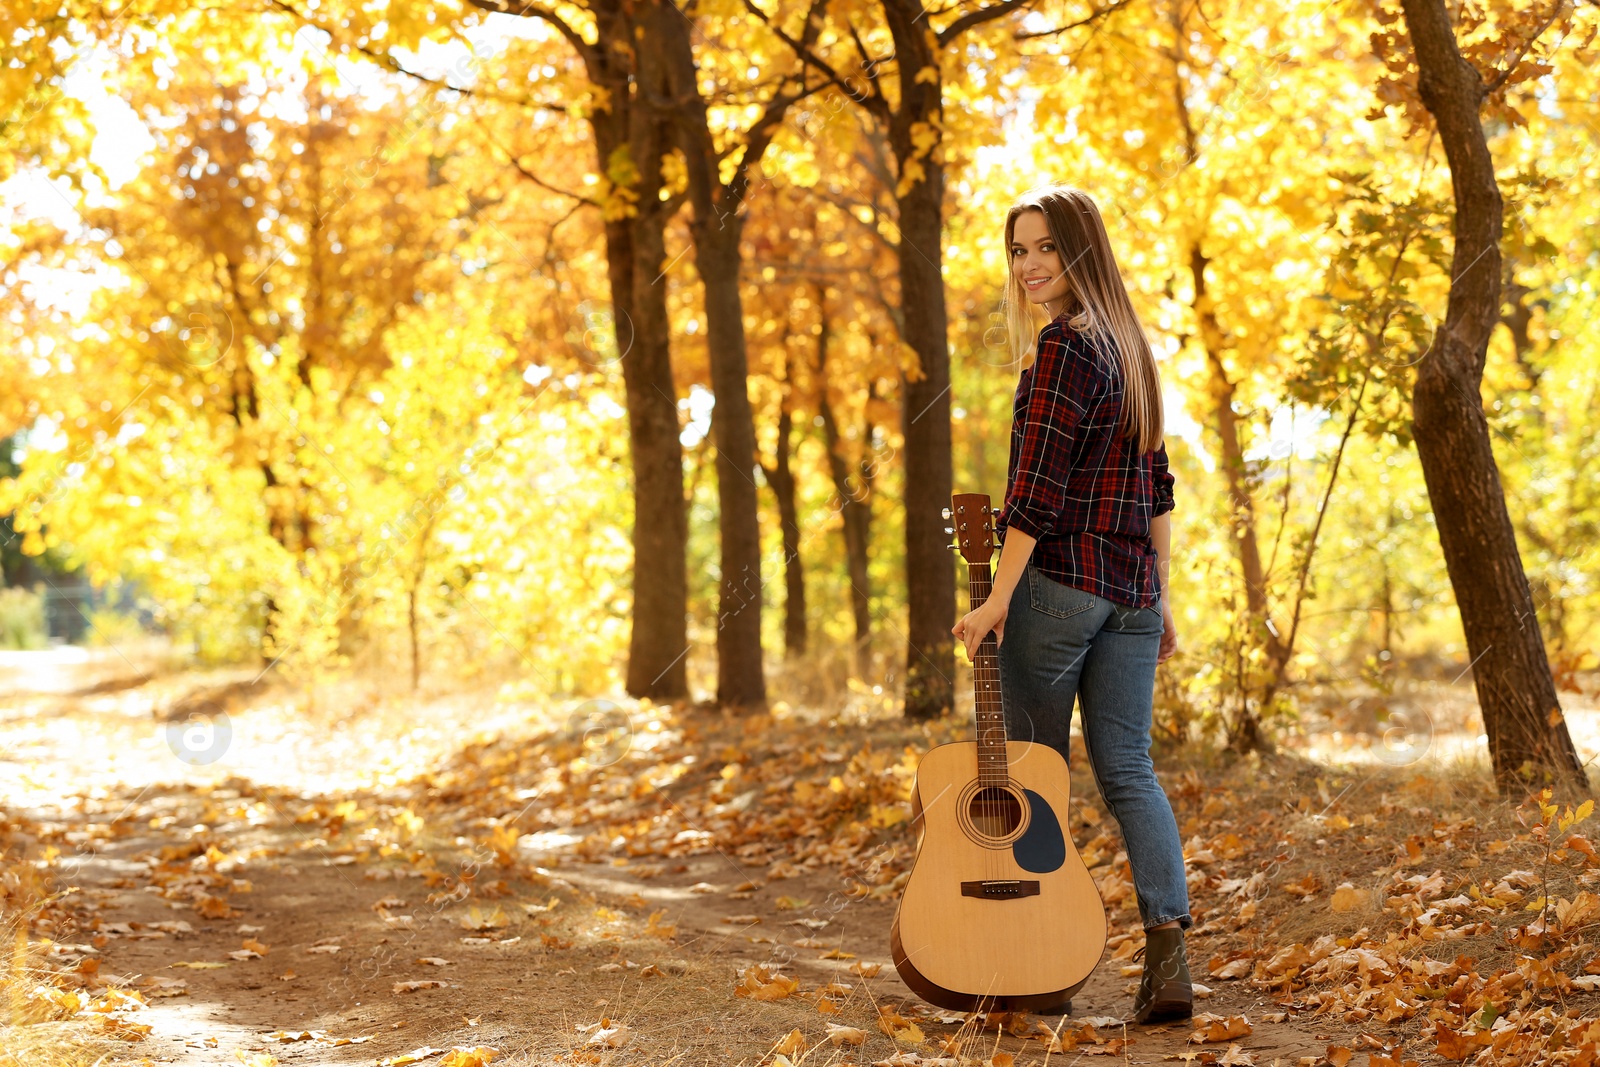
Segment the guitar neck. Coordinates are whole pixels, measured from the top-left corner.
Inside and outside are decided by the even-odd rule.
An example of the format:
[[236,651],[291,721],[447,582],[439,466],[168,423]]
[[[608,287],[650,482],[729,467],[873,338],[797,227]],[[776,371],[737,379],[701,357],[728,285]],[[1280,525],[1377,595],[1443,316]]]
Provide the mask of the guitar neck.
[[[984,636],[977,651],[974,666],[974,697],[980,783],[986,786],[1003,785],[1008,781],[1006,735],[1003,715],[997,641],[992,631]],[[992,589],[990,563],[986,560],[981,563],[968,563],[970,609],[975,610],[987,601]]]

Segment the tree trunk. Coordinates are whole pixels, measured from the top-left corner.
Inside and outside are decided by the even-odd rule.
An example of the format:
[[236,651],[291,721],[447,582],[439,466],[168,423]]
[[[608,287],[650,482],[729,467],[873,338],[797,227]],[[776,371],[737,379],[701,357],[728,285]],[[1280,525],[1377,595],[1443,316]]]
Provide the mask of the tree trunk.
[[[658,282],[665,258],[664,230],[670,212],[660,206],[660,158],[667,148],[667,130],[651,108],[630,96],[630,58],[604,45],[631,39],[630,21],[615,9],[602,18],[602,46],[590,53],[589,77],[610,90],[611,110],[595,110],[590,117],[602,174],[636,172],[634,216],[606,221],[604,230],[616,337],[627,403],[634,503],[632,623],[625,685],[629,696],[668,700],[687,697],[688,517],[677,394],[672,372],[665,286]],[[655,91],[663,88],[658,74]]]
[[1221,448],[1223,472],[1229,488],[1231,525],[1230,534],[1244,579],[1247,609],[1272,662],[1280,666],[1288,659],[1281,638],[1273,629],[1266,593],[1266,581],[1257,538],[1253,492],[1247,477],[1237,416],[1233,408],[1237,385],[1228,377],[1222,354],[1226,342],[1212,302],[1208,298],[1205,271],[1209,261],[1197,243],[1190,247],[1190,267],[1195,295],[1194,307],[1209,371],[1208,389]]
[[[1289,651],[1272,622],[1256,529],[1253,492],[1246,474],[1237,418],[1233,408],[1236,391],[1223,360],[1226,338],[1207,290],[1206,269],[1210,262],[1201,245],[1201,235],[1192,238],[1188,257],[1194,296],[1193,308],[1209,370],[1208,393],[1219,440],[1223,473],[1228,485],[1230,501],[1229,535],[1245,587],[1250,638],[1260,641],[1268,656],[1273,689],[1281,682]],[[1203,150],[1188,107],[1186,71],[1191,69],[1185,49],[1188,33],[1185,7],[1176,3],[1167,9],[1175,43],[1170,54],[1173,102],[1184,142],[1186,164],[1196,161]],[[1229,727],[1229,747],[1243,754],[1262,746],[1263,736],[1258,718],[1248,703],[1248,691],[1240,691],[1240,720]],[[1210,220],[1201,220],[1202,236]],[[1248,674],[1240,677],[1248,685]]]
[[796,502],[796,483],[791,464],[791,444],[793,421],[788,384],[786,380],[778,423],[774,463],[763,469],[778,504],[784,551],[786,588],[784,631],[786,659],[794,659],[804,655],[807,650],[807,614],[803,562],[800,552],[800,534]]
[[658,47],[639,49],[641,71],[660,63],[673,105],[672,116],[686,161],[697,269],[703,281],[711,381],[716,407],[713,429],[717,458],[721,576],[717,638],[718,666],[717,701],[720,706],[742,710],[765,710],[767,703],[761,642],[762,587],[758,493],[753,474],[757,460],[740,287],[740,239],[742,231],[738,196],[721,182],[706,106],[698,86],[688,19],[666,0],[654,0],[641,11],[641,23]]
[[1480,391],[1488,343],[1499,316],[1503,206],[1479,112],[1486,89],[1475,68],[1461,55],[1443,0],[1401,0],[1418,68],[1420,97],[1435,120],[1450,168],[1455,208],[1451,282],[1445,319],[1418,365],[1413,397],[1414,435],[1447,567],[1457,601],[1498,789],[1509,796],[1538,781],[1552,779],[1587,790],[1587,778],[1562,714],[1494,458]]
[[628,416],[630,459],[633,476],[633,602],[625,687],[630,696],[672,701],[687,696],[688,524],[677,395],[672,373],[664,286],[657,284],[664,265],[664,228],[677,204],[661,205],[660,157],[666,146],[663,120],[641,96],[665,92],[660,70],[635,73],[635,10],[621,0],[593,0],[583,6],[596,20],[596,41],[592,45],[577,28],[555,12],[539,5],[514,5],[502,0],[467,0],[479,9],[544,21],[560,34],[584,63],[588,79],[605,90],[605,101],[587,112],[609,210],[623,200],[633,205],[627,214],[604,219],[608,279]]
[[947,546],[941,510],[950,504],[952,485],[950,371],[946,299],[942,273],[942,204],[945,178],[940,140],[942,127],[942,84],[936,38],[925,22],[926,10],[917,0],[881,0],[894,43],[901,98],[889,121],[890,143],[900,171],[896,194],[900,235],[897,250],[905,339],[916,353],[919,367],[902,375],[902,431],[904,446],[905,559],[908,612],[904,714],[913,719],[934,718],[953,709],[955,662],[953,628],[956,608],[955,566]]
[[418,597],[423,575],[421,570],[425,564],[419,564],[418,570],[414,576],[408,591],[407,622],[410,651],[410,691],[415,694],[419,690],[421,669],[418,615]]
[[[850,466],[841,446],[841,438],[828,391],[827,359],[830,325],[827,315],[825,286],[817,285],[817,297],[820,319],[817,365],[818,411],[823,423],[830,473],[834,482],[840,516],[842,521],[855,630],[854,659],[856,675],[865,680],[870,666],[871,632],[869,561],[872,486],[875,473],[869,456],[863,455],[856,463],[857,486],[852,486]],[[864,422],[862,442],[870,448],[873,426],[869,416]],[[873,386],[869,386],[869,402],[872,398]]]

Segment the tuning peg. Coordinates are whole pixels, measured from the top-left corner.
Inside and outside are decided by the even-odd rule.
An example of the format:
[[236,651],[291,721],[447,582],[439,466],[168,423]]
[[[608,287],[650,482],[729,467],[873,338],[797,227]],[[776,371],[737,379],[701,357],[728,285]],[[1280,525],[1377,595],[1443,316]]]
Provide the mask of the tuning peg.
[[1001,513],[1002,509],[998,507],[991,507],[990,510],[991,514],[998,516]]
[[950,526],[945,526],[943,530],[947,535],[953,535],[955,532],[954,528]]
[[950,508],[946,507],[941,510],[941,517],[948,520],[953,516]]

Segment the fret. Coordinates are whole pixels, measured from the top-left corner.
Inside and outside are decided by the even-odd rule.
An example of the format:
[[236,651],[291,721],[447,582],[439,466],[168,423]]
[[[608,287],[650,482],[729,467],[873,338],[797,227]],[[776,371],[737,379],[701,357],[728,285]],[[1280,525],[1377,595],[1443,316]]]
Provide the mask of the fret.
[[[974,665],[974,696],[978,757],[979,781],[984,786],[1005,785],[1009,779],[1005,729],[1001,696],[997,644],[991,632],[980,643]],[[989,560],[979,563],[968,561],[969,605],[974,610],[983,605],[992,593],[992,578]]]

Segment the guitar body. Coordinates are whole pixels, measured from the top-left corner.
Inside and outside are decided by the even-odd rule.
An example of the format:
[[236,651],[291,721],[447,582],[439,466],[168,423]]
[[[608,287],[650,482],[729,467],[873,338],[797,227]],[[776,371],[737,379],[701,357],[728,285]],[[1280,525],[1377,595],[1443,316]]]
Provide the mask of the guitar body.
[[1103,901],[1066,828],[1070,784],[1068,768],[1058,752],[1043,744],[1006,741],[1011,802],[986,791],[979,781],[977,742],[937,745],[922,758],[917,771],[913,810],[920,823],[918,851],[891,929],[891,953],[898,971],[909,987],[926,1001],[951,1010],[1030,1010],[1056,1006],[1080,989],[1104,954],[1107,928]]

